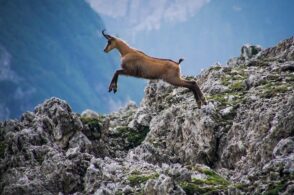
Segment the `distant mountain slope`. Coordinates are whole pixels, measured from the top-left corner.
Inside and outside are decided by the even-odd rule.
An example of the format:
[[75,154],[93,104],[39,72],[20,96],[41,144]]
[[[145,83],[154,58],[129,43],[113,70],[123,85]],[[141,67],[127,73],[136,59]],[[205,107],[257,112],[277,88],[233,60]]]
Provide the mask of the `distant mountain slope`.
[[130,80],[124,80],[120,86],[122,92],[115,95],[107,93],[108,84],[115,68],[118,64],[113,55],[106,55],[102,51],[106,41],[98,34],[101,30],[105,28],[101,19],[89,6],[86,2],[81,0],[71,1],[60,1],[44,0],[40,1],[32,0],[0,0],[0,96],[0,119],[19,117],[19,114],[27,110],[32,110],[33,106],[47,98],[52,96],[56,96],[67,100],[72,106],[75,111],[80,111],[89,107],[100,112],[108,112],[112,103],[123,102],[129,99],[139,99],[141,95],[134,90],[138,85],[143,87],[143,82],[130,83]]

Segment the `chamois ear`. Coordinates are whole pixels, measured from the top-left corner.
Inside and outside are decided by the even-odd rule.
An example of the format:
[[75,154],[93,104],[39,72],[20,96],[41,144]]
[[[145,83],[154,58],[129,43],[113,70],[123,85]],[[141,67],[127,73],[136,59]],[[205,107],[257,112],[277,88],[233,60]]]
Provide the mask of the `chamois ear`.
[[102,33],[105,38],[109,40],[110,39],[113,37],[105,33],[106,30],[104,30],[106,29],[102,30]]

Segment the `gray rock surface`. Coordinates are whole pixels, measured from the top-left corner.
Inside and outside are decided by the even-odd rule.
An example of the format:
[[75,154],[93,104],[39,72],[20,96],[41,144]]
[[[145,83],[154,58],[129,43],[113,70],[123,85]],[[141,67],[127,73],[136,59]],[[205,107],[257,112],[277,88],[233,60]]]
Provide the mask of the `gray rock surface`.
[[81,114],[74,113],[66,102],[57,98],[52,98],[37,106],[34,111],[24,113],[20,120],[9,120],[0,122],[0,194],[151,194],[292,194],[294,189],[294,73],[292,68],[294,59],[294,41],[293,37],[280,43],[275,47],[262,50],[259,46],[246,45],[241,48],[241,56],[228,61],[228,66],[214,65],[195,77],[185,77],[197,81],[208,100],[209,104],[198,109],[192,93],[186,89],[174,87],[161,81],[150,81],[145,90],[144,98],[138,108],[133,102],[113,114],[102,115],[88,109]]

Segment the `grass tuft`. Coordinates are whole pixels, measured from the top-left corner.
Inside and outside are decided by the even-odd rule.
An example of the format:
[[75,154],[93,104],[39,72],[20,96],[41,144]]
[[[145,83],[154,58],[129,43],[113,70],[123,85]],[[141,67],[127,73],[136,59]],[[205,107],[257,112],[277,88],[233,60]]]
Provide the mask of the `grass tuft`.
[[150,130],[148,126],[145,126],[138,130],[133,129],[126,126],[121,126],[116,128],[117,132],[117,136],[119,136],[123,138],[126,138],[129,143],[128,149],[129,148],[133,148],[141,144],[144,140],[146,136],[149,131]]
[[155,179],[159,177],[159,174],[158,173],[148,174],[150,175],[142,174],[139,172],[133,172],[128,178],[129,181],[131,186],[135,186],[140,184],[143,183],[144,183],[150,179]]

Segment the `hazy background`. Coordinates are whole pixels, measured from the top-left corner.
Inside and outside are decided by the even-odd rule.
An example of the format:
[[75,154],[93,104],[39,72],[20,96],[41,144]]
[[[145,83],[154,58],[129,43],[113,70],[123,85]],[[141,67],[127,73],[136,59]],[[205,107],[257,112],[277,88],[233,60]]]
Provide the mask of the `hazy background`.
[[293,36],[294,32],[294,1],[288,0],[283,0],[279,1],[273,0],[167,0],[123,0],[119,1],[113,0],[87,0],[95,11],[100,14],[106,25],[108,31],[123,38],[132,45],[152,55],[176,59],[183,57],[186,59],[182,65],[183,70],[183,74],[198,74],[201,69],[217,62],[226,63],[229,58],[239,55],[241,46],[246,43],[254,44],[258,44],[264,47],[269,47],[288,37]]
[[239,55],[241,46],[246,43],[258,44],[264,47],[269,47],[284,39],[294,35],[294,2],[290,0],[251,0],[245,1],[237,0],[104,0],[0,0],[0,120],[19,117],[22,112],[29,110],[49,97],[56,96],[66,100],[77,113],[89,108],[104,113],[116,110],[131,99],[139,103],[142,97],[146,81],[133,78],[119,78],[119,92],[114,95],[107,92],[108,85],[114,72],[119,66],[119,56],[117,52],[106,54],[102,51],[106,41],[101,35],[101,30],[106,28],[108,33],[118,36],[125,40],[131,45],[151,55],[176,60],[183,57],[185,61],[181,64],[183,75],[196,75],[204,68],[217,62],[224,64],[230,58]]

